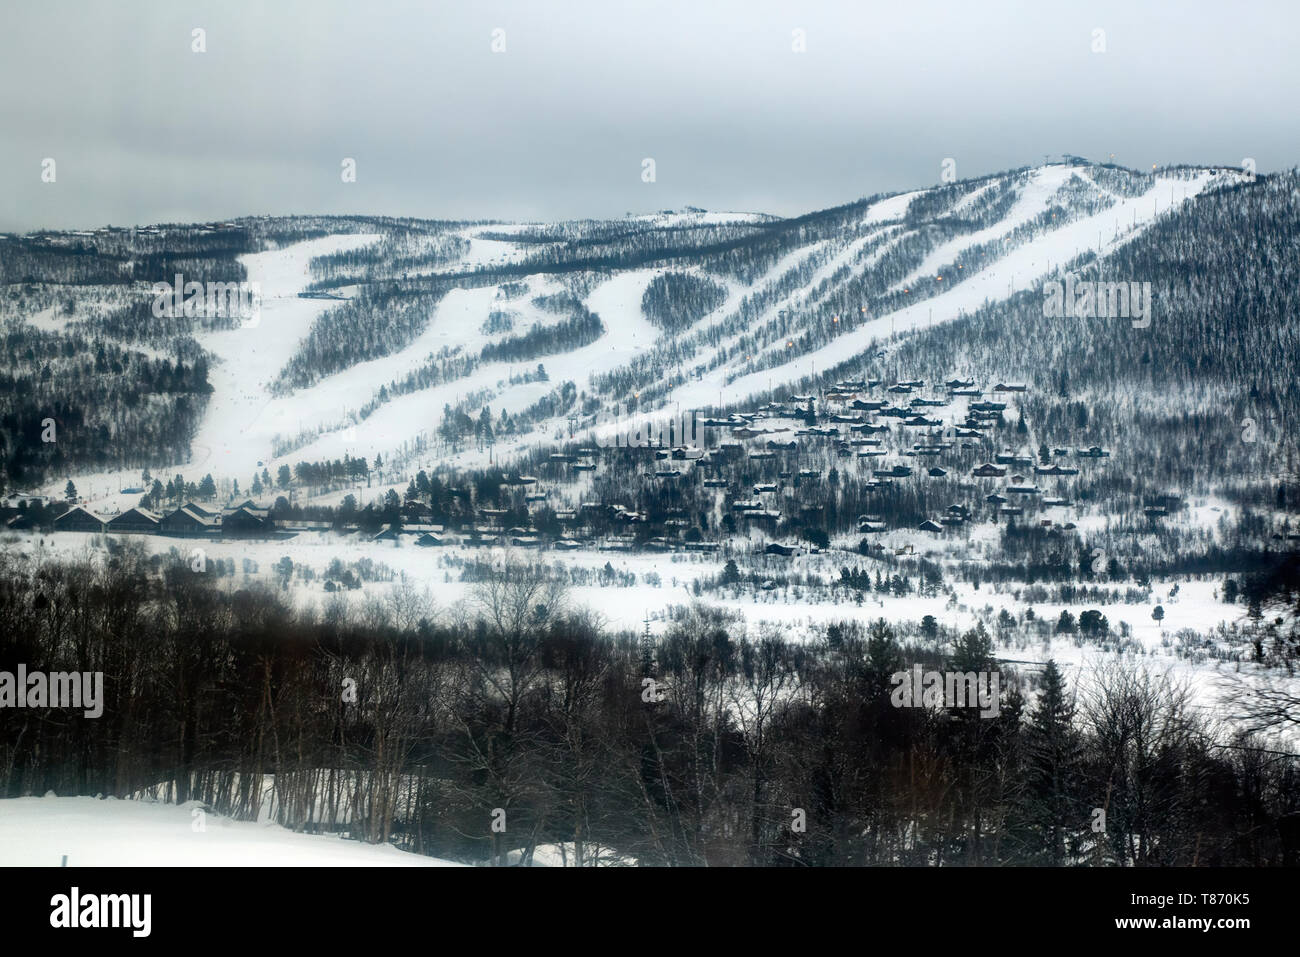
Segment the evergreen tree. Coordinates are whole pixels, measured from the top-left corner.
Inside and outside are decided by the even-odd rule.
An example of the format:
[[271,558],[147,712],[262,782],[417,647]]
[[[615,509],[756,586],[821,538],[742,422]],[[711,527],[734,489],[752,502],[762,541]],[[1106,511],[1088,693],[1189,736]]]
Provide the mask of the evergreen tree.
[[866,664],[872,685],[879,693],[887,695],[890,687],[889,678],[903,668],[902,650],[891,627],[881,618],[871,625],[867,643],[867,659]]
[[1069,837],[1083,822],[1075,806],[1074,789],[1078,779],[1082,751],[1079,732],[1074,723],[1074,705],[1068,695],[1063,676],[1053,660],[1049,660],[1043,674],[1043,683],[1036,707],[1031,713],[1024,732],[1026,788],[1021,808],[1030,836],[1029,852],[1032,863],[1061,866],[1069,862]]
[[969,672],[985,672],[992,671],[994,644],[983,623],[979,622],[975,627],[962,634],[955,642],[949,665],[953,670],[964,673]]

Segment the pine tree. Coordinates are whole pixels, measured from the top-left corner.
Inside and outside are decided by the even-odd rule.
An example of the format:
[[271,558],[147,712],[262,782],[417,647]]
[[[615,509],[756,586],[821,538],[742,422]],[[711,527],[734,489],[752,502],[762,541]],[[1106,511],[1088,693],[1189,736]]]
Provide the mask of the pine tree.
[[1067,842],[1073,821],[1078,827],[1079,817],[1074,808],[1073,788],[1080,768],[1081,748],[1079,733],[1074,724],[1074,706],[1068,695],[1063,676],[1053,660],[1048,660],[1043,676],[1043,683],[1036,707],[1029,717],[1024,734],[1026,757],[1026,789],[1023,810],[1034,841],[1031,851],[1033,862],[1061,866],[1069,862]]
[[903,668],[902,650],[891,627],[882,619],[877,619],[870,628],[867,646],[866,665],[872,686],[881,694],[888,694],[890,676]]
[[644,621],[644,628],[640,643],[641,663],[641,677],[655,677],[655,650],[654,641],[650,629],[650,622],[648,616]]
[[950,663],[952,669],[959,672],[984,672],[992,670],[994,643],[981,621],[975,627],[962,634],[955,643]]

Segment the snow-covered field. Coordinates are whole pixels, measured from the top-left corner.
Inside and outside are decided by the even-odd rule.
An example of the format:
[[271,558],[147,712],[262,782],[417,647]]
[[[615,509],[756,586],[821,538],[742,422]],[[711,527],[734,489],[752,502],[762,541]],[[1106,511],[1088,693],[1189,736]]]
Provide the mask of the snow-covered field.
[[295,833],[276,824],[235,821],[205,810],[195,801],[181,806],[150,801],[44,796],[0,800],[0,866],[156,866],[309,866],[313,867],[458,866],[452,862],[405,852],[390,846],[370,845],[333,836]]

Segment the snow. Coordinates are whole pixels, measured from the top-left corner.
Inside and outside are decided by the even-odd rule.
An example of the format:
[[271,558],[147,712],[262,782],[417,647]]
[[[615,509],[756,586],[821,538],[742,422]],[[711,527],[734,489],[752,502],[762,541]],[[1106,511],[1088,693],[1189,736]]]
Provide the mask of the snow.
[[877,202],[872,205],[863,219],[864,223],[872,224],[901,219],[906,216],[907,211],[913,200],[927,192],[926,190],[916,190],[895,195]]
[[323,311],[336,305],[324,300],[298,298],[308,281],[310,259],[319,255],[356,248],[378,240],[376,235],[355,236],[334,236],[298,243],[282,249],[240,257],[251,283],[260,284],[262,303],[260,320],[255,325],[199,335],[199,343],[217,357],[209,373],[213,391],[204,418],[192,442],[192,461],[184,466],[189,473],[251,476],[257,469],[256,461],[268,459],[270,440],[286,431],[284,422],[289,400],[276,400],[268,390]]
[[[562,867],[573,866],[575,847],[574,842],[565,842],[561,844],[550,844],[538,845],[533,851],[531,867]],[[638,865],[636,859],[610,850],[606,848],[588,844],[584,849],[584,866],[622,867]],[[508,852],[506,856],[507,864],[518,865],[522,860],[524,851],[521,849]]]
[[[305,241],[276,250],[239,257],[247,271],[247,282],[261,289],[261,311],[257,320],[233,329],[198,333],[195,339],[214,356],[208,372],[213,391],[191,445],[191,459],[153,470],[164,479],[178,472],[195,481],[206,473],[249,481],[261,462],[269,465],[271,443],[277,434],[293,434],[304,406],[292,397],[273,397],[268,388],[294,353],[318,316],[337,302],[297,297],[310,280],[309,263],[316,256],[366,245],[380,238],[372,234],[350,234]],[[86,506],[106,516],[136,505],[140,495],[121,494],[117,489],[141,484],[138,471],[78,474],[74,478]],[[50,482],[50,495],[61,491],[65,479]]]
[[0,800],[0,866],[59,866],[66,854],[68,866],[310,866],[314,867],[459,866],[452,862],[406,852],[390,846],[370,845],[333,836],[300,834],[274,824],[235,821],[203,809],[197,801],[179,805],[156,802],[50,796]]
[[660,227],[679,227],[713,225],[738,225],[762,222],[770,218],[762,214],[746,212],[687,210],[689,211],[644,214],[628,217],[631,221],[649,222]]
[[[1245,606],[1225,603],[1215,594],[1220,580],[1173,579],[1153,581],[1150,598],[1136,603],[1124,602],[1123,593],[1132,583],[1111,585],[1112,600],[1077,603],[1025,602],[1022,583],[979,587],[948,579],[956,597],[864,593],[860,604],[842,588],[793,586],[763,592],[747,585],[695,594],[695,581],[715,578],[729,557],[741,558],[744,573],[832,582],[844,566],[874,569],[874,562],[855,553],[857,536],[843,536],[845,547],[787,558],[757,556],[751,552],[766,540],[759,534],[734,538],[730,549],[711,554],[688,553],[614,552],[587,547],[565,552],[451,545],[425,549],[406,538],[398,543],[369,541],[367,536],[312,532],[281,541],[200,542],[155,536],[137,537],[154,554],[176,549],[185,558],[195,546],[203,549],[208,560],[232,560],[238,570],[246,558],[258,564],[256,573],[217,579],[217,587],[234,591],[256,581],[274,588],[273,566],[286,555],[298,569],[311,568],[317,577],[311,583],[296,577],[284,597],[301,609],[340,600],[357,609],[371,599],[383,600],[404,581],[427,600],[432,616],[473,614],[473,588],[460,579],[465,562],[481,562],[498,567],[509,562],[531,562],[596,572],[608,565],[621,575],[635,575],[634,585],[589,583],[570,586],[566,600],[573,606],[590,610],[613,631],[639,632],[648,616],[660,630],[671,609],[700,602],[738,612],[752,632],[772,624],[793,641],[819,638],[828,623],[845,620],[917,623],[930,614],[945,628],[964,630],[983,620],[990,629],[1002,608],[1020,620],[1031,606],[1038,620],[1054,625],[1063,609],[1077,618],[1084,610],[1097,609],[1110,621],[1110,649],[1076,636],[1051,634],[1045,641],[1028,629],[997,647],[1000,659],[1036,667],[1052,657],[1074,677],[1091,673],[1099,663],[1114,659],[1123,624],[1128,626],[1124,658],[1189,683],[1198,707],[1212,713],[1224,712],[1237,694],[1228,682],[1240,673],[1235,663],[1178,654],[1178,632],[1186,629],[1202,637],[1244,622]],[[6,546],[16,556],[79,558],[95,555],[103,537],[84,533],[62,533],[52,536],[16,535],[17,543]],[[891,551],[911,545],[915,554],[948,567],[961,556],[953,539],[898,528],[871,539]],[[335,557],[348,566],[365,558],[392,573],[392,580],[368,582],[355,591],[324,592],[324,572]],[[965,540],[970,554],[996,541],[996,525],[971,528]],[[1241,665],[1242,681],[1261,680],[1253,665]],[[1162,604],[1166,616],[1159,624],[1150,617],[1155,604]]]
[[[797,380],[817,368],[829,368],[887,338],[954,320],[979,308],[986,302],[1002,299],[1020,291],[1035,289],[1060,266],[1097,247],[1097,235],[1102,234],[1104,253],[1122,244],[1155,219],[1161,209],[1166,211],[1217,181],[1215,175],[1203,170],[1193,180],[1159,176],[1152,188],[1140,197],[1123,199],[1110,208],[1063,225],[1013,249],[983,269],[974,272],[948,290],[865,323],[822,346],[781,365],[742,376],[726,384],[728,369],[720,368],[673,391],[667,400],[684,408],[707,408],[724,385],[729,401],[738,401]],[[1041,203],[1073,174],[1069,168],[1047,167],[1035,171],[1015,207],[1017,217],[1032,218]],[[1007,225],[1013,228],[1017,223],[1008,216],[984,239],[1008,234]],[[901,200],[897,196],[871,207],[873,216],[884,203]],[[1108,231],[1113,237],[1109,243],[1103,240]],[[1157,308],[1153,323],[1161,321]]]
[[[369,457],[376,451],[388,451],[422,430],[431,430],[441,418],[444,406],[482,389],[493,390],[489,403],[495,414],[520,412],[566,381],[573,381],[580,391],[590,388],[592,377],[622,366],[657,341],[660,331],[642,315],[640,305],[644,290],[659,270],[647,269],[620,273],[597,286],[587,299],[587,307],[601,317],[605,331],[599,339],[579,349],[518,363],[494,362],[480,365],[470,375],[442,385],[400,396],[379,407],[355,430],[362,442],[345,443],[343,436],[327,435],[292,454],[294,461],[341,457],[346,443],[351,453]],[[377,373],[386,381],[418,352],[428,353],[433,340],[444,344],[438,329],[478,329],[492,307],[496,287],[453,291],[445,297],[423,342],[393,358],[363,363],[298,396],[299,400],[317,407],[335,408],[349,393],[355,396],[357,378],[370,375],[369,384],[378,388]],[[549,381],[505,385],[510,374],[534,369],[539,363],[545,367]],[[487,462],[487,452],[472,450],[439,460],[445,464],[467,465]],[[530,296],[552,291],[550,284],[529,276]],[[470,348],[477,342],[472,335],[460,338]]]
[[55,306],[50,306],[27,317],[25,321],[43,332],[61,332],[69,320],[68,316],[60,314]]
[[[375,241],[375,236],[340,235],[241,258],[265,298],[259,325],[198,336],[215,357],[209,371],[214,391],[192,445],[190,461],[153,467],[155,474],[239,479],[245,487],[256,470],[302,461],[382,454],[391,461],[416,437],[431,438],[445,406],[478,394],[495,412],[519,413],[566,380],[587,391],[593,377],[623,366],[654,349],[663,338],[641,313],[640,298],[648,282],[669,267],[629,270],[600,281],[585,303],[601,317],[607,331],[598,341],[580,349],[524,363],[488,363],[462,379],[392,399],[359,425],[351,419],[384,386],[405,376],[445,348],[473,357],[493,338],[480,330],[489,312],[500,307],[515,315],[514,333],[562,319],[531,304],[534,296],[561,291],[564,280],[546,275],[519,277],[529,285],[529,295],[508,301],[497,299],[499,286],[453,290],[436,307],[425,329],[406,347],[389,356],[360,362],[290,395],[272,396],[267,389],[319,316],[336,304],[295,295],[307,285],[310,257]],[[662,408],[698,409],[742,401],[838,363],[890,338],[954,319],[1018,291],[1035,288],[1063,264],[1089,250],[1108,251],[1130,239],[1162,212],[1215,183],[1230,181],[1234,174],[1202,171],[1190,179],[1161,175],[1147,194],[1132,199],[1114,195],[1113,207],[1062,225],[1013,248],[942,293],[867,322],[814,351],[770,368],[737,377],[737,361],[726,362],[669,392]],[[923,189],[881,199],[869,206],[859,223],[894,231],[883,246],[864,258],[860,253],[880,232],[853,239],[828,254],[829,242],[812,243],[793,250],[750,287],[727,281],[727,300],[679,341],[698,350],[688,364],[704,368],[743,336],[775,320],[779,309],[802,308],[821,300],[819,286],[842,268],[865,271],[907,232],[896,224]],[[1040,214],[1073,175],[1088,179],[1087,170],[1051,164],[1025,173],[1013,208],[998,224],[940,245],[901,285],[927,275],[974,245],[999,239]],[[812,256],[825,258],[810,278],[775,301],[745,330],[708,342],[745,297],[769,287]],[[40,491],[56,495],[70,476],[92,508],[109,515],[135,504],[139,496],[118,494],[120,487],[140,485],[138,472],[62,475]],[[506,235],[529,227],[525,224],[485,224],[461,229],[471,248],[449,271],[516,260],[536,249],[532,245],[482,237],[488,232]],[[746,222],[763,218],[744,214],[686,212],[642,217],[650,222]],[[492,454],[501,461],[564,427],[562,421],[540,422],[531,434],[497,446]],[[510,376],[534,370],[540,361],[551,381],[509,384]],[[485,465],[489,453],[469,449],[446,464]],[[278,459],[271,454],[275,440],[303,443]],[[965,209],[995,183],[973,188],[956,206]],[[767,345],[769,353],[782,351],[784,340]],[[58,323],[57,317],[42,315],[38,323]]]

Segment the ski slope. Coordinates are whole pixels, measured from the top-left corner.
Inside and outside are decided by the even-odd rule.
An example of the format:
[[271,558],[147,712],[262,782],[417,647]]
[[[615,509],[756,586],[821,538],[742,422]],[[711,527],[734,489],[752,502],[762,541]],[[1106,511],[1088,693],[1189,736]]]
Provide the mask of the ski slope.
[[[667,401],[688,408],[709,407],[723,389],[729,402],[740,401],[811,375],[815,369],[826,369],[866,351],[885,339],[957,319],[987,303],[1036,288],[1060,266],[1091,250],[1097,250],[1099,234],[1103,253],[1132,238],[1164,211],[1196,195],[1217,179],[1215,175],[1204,171],[1191,180],[1162,176],[1143,196],[1121,199],[1113,207],[1064,225],[1012,250],[946,291],[868,322],[785,364],[732,379],[724,366],[674,390]],[[1034,188],[1017,203],[1015,216],[997,224],[982,241],[1006,234],[1041,211],[1044,197],[1062,184],[1069,169],[1049,167],[1034,172]],[[1152,324],[1159,324],[1158,309]]]
[[273,398],[268,388],[308,334],[314,321],[326,309],[338,305],[327,300],[298,298],[309,279],[309,261],[316,256],[361,247],[380,238],[374,235],[346,235],[305,241],[282,249],[240,257],[250,284],[259,283],[262,297],[261,316],[255,325],[197,335],[200,344],[215,356],[209,375],[213,390],[203,420],[193,440],[191,462],[176,464],[192,475],[208,473],[249,477],[257,470],[257,461],[267,458],[272,437],[283,432],[294,415],[293,403]]

